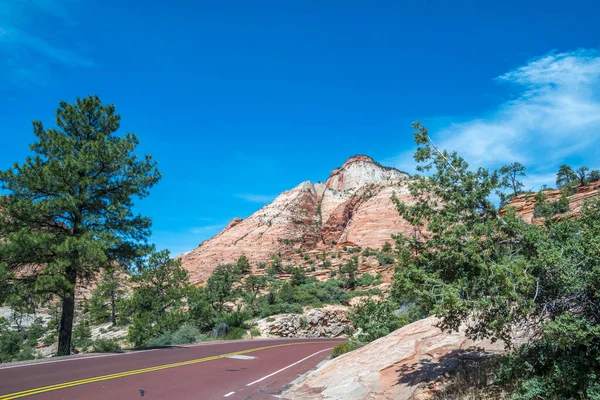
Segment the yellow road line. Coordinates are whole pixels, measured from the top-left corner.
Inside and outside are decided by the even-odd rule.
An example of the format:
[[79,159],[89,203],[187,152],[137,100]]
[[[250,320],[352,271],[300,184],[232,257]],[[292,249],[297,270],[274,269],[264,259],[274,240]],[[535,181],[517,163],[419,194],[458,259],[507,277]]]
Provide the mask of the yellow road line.
[[140,369],[127,371],[95,377],[78,380],[52,385],[27,390],[3,395],[0,395],[0,400],[10,400],[34,395],[66,388],[83,385],[96,382],[103,381],[134,375],[194,364],[220,359],[224,358],[258,351],[268,349],[296,345],[322,343],[320,342],[301,342],[299,343],[291,343],[274,345],[255,348],[223,354],[192,360],[162,365]]

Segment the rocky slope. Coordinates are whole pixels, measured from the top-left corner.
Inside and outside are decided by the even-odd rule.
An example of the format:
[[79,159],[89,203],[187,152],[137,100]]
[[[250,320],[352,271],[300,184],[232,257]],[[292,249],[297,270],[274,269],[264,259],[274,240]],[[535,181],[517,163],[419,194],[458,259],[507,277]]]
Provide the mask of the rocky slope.
[[[569,210],[565,215],[572,216],[577,216],[585,202],[599,198],[600,192],[600,181],[594,182],[587,185],[577,187],[575,193],[568,197],[569,201]],[[539,219],[534,218],[534,211],[536,203],[534,199],[535,194],[524,194],[514,198],[508,205],[514,207],[516,212],[521,215],[524,220],[528,223],[538,223]],[[560,190],[548,190],[543,192],[547,197],[547,201],[551,202],[560,200],[562,193]]]
[[359,349],[343,355],[327,363],[309,375],[306,380],[294,385],[282,394],[283,399],[330,400],[391,399],[427,398],[426,393],[425,383],[438,381],[442,376],[456,369],[462,359],[473,359],[490,356],[504,351],[503,345],[498,342],[493,344],[488,341],[473,341],[466,338],[463,329],[459,332],[447,333],[434,326],[437,321],[433,316],[406,326]]
[[341,245],[379,248],[387,241],[391,241],[391,234],[402,232],[409,233],[412,229],[398,214],[391,200],[392,194],[404,200],[410,199],[405,183],[409,177],[406,173],[379,165],[369,157],[360,155],[350,158],[339,168],[333,170],[325,183],[304,182],[293,189],[282,193],[272,202],[245,219],[237,218],[231,221],[224,230],[195,249],[181,256],[182,265],[189,271],[192,282],[201,282],[207,279],[217,265],[235,262],[240,255],[245,254],[256,269],[258,264],[267,262],[272,254],[281,254],[282,258],[293,257],[295,250],[319,252],[336,251]]
[[257,322],[257,325],[262,337],[283,337],[306,338],[331,337],[338,337],[343,335],[345,331],[345,327],[349,325],[348,315],[349,309],[348,307],[336,305],[329,305],[322,308],[312,309],[307,310],[304,314],[286,314],[278,315],[263,319]]

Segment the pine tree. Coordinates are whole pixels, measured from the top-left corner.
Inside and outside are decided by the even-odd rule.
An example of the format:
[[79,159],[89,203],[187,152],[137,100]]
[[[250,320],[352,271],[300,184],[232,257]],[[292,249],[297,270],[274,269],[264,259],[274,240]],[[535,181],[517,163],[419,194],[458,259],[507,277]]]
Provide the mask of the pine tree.
[[500,169],[500,172],[504,177],[502,181],[502,185],[507,188],[508,188],[513,192],[508,196],[504,196],[503,203],[507,203],[506,202],[522,193],[524,185],[518,178],[526,175],[525,171],[526,167],[521,164],[517,162],[513,163],[505,166]]
[[61,102],[56,115],[57,128],[46,129],[40,121],[33,122],[33,130],[37,140],[30,147],[34,154],[21,164],[15,163],[13,168],[0,172],[0,183],[9,195],[0,199],[0,234],[5,240],[0,243],[0,275],[7,286],[18,280],[27,283],[30,290],[40,293],[56,295],[63,302],[57,355],[70,354],[75,304],[75,289],[77,285],[94,278],[103,269],[115,263],[126,265],[150,249],[146,241],[150,233],[151,220],[132,213],[134,197],[143,198],[149,194],[149,190],[161,177],[151,156],[140,157],[134,153],[139,142],[134,134],[116,135],[121,120],[113,105],[103,105],[98,97],[91,96],[72,103]]
[[556,179],[556,184],[559,188],[577,179],[577,177],[575,173],[571,167],[567,165],[563,164],[559,168]]
[[585,166],[581,166],[583,167],[578,168],[575,173],[579,182],[580,186],[585,186],[588,182],[588,176],[589,168]]
[[148,345],[150,339],[165,333],[176,331],[187,319],[183,309],[185,303],[184,299],[189,289],[188,273],[181,265],[181,261],[172,259],[168,250],[154,252],[146,259],[138,263],[136,270],[132,277],[135,288],[130,299],[126,303],[127,312],[132,316],[132,323],[129,329],[128,336],[129,340],[137,347]]
[[90,313],[95,322],[105,322],[109,319],[113,325],[117,325],[117,305],[125,296],[124,283],[126,277],[123,270],[117,264],[106,268],[103,272],[97,286],[93,291],[90,301]]
[[413,237],[395,236],[400,261],[394,275],[391,297],[400,304],[412,303],[420,308],[419,312],[437,314],[442,329],[456,330],[463,324],[467,325],[466,334],[471,338],[489,338],[511,344],[512,334],[516,328],[537,333],[528,344],[515,353],[510,363],[503,365],[504,380],[517,386],[513,398],[530,399],[600,398],[597,373],[600,369],[600,225],[600,203],[597,199],[584,204],[577,215],[564,216],[558,215],[569,207],[566,192],[558,202],[548,203],[544,192],[535,196],[540,223],[528,224],[510,207],[499,209],[493,200],[496,193],[504,188],[502,174],[484,168],[472,169],[458,154],[439,150],[429,136],[426,128],[415,122],[415,141],[418,146],[415,156],[419,172],[407,186],[415,200],[409,204],[393,199],[401,216],[417,229]]

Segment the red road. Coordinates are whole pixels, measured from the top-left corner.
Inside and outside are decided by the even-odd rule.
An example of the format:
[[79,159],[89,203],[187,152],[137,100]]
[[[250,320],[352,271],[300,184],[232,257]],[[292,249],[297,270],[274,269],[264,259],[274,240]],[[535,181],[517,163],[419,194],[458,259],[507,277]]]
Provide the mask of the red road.
[[[114,355],[53,361],[6,368],[0,368],[0,400],[21,398],[36,399],[192,399],[266,399],[279,392],[290,382],[316,366],[320,362],[329,356],[331,348],[342,341],[327,339],[280,339],[227,342],[217,342]],[[146,368],[160,368],[165,365],[189,361],[189,364],[144,372],[138,370]],[[82,380],[83,384],[70,387],[61,384]],[[87,379],[104,376],[104,380],[87,383]],[[234,352],[244,352],[231,358],[222,356]],[[46,388],[50,385],[58,385],[58,388]],[[110,374],[117,374],[117,377],[105,377]],[[129,376],[118,376],[131,373]],[[253,350],[262,347],[269,348]],[[28,390],[36,391],[22,393]]]

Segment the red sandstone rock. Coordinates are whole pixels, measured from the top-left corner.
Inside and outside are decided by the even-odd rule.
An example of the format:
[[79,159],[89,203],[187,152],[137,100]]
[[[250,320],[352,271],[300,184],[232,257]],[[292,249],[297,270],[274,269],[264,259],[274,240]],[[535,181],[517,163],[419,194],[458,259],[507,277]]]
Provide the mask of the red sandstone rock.
[[413,230],[398,214],[391,200],[393,193],[405,200],[411,200],[405,185],[409,175],[395,169],[384,167],[376,163],[369,157],[361,155],[350,158],[340,167],[332,171],[326,182],[314,184],[307,181],[277,197],[271,204],[267,205],[246,219],[235,218],[222,232],[204,242],[197,248],[180,256],[183,266],[189,271],[192,282],[201,282],[207,279],[217,265],[235,262],[240,255],[245,254],[254,265],[267,262],[272,254],[293,255],[294,248],[301,247],[304,251],[317,250],[324,252],[337,250],[334,242],[365,247],[379,248],[387,241],[392,242],[391,235],[398,233],[409,233]]
[[[577,192],[570,196],[569,197],[569,211],[565,214],[570,217],[576,216],[580,211],[585,202],[599,198],[600,192],[600,181],[598,182],[594,182],[588,185],[576,187]],[[525,222],[530,223],[540,223],[539,219],[534,218],[534,214],[535,202],[534,198],[535,194],[524,194],[517,197],[510,201],[508,205],[514,207],[517,214],[521,215]],[[559,190],[548,190],[543,192],[547,197],[547,201],[558,201],[563,193]]]

